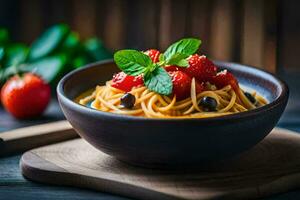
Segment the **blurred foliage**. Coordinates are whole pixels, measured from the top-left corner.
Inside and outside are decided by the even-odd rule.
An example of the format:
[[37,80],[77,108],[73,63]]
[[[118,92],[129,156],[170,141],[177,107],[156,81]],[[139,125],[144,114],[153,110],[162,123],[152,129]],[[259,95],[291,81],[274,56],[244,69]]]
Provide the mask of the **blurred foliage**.
[[66,73],[72,70],[93,62],[112,58],[112,53],[107,50],[100,39],[96,38],[90,38],[84,41],[80,40],[79,34],[73,31],[65,24],[57,24],[47,29],[29,46],[25,44],[17,43],[11,41],[8,30],[0,27],[0,86],[11,76],[17,73],[21,73],[30,71],[38,74],[54,88],[59,79]]

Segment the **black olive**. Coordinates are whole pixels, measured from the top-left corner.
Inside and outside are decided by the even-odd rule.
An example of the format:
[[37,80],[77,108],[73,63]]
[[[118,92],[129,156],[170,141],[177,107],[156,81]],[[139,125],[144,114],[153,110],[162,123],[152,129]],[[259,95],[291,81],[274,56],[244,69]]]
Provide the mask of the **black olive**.
[[136,98],[135,100],[135,96],[129,93],[125,93],[121,98],[121,105],[122,105],[126,108],[132,108],[134,106]]
[[254,98],[250,93],[246,92],[244,92],[245,95],[251,103],[255,104],[256,102],[255,96]]
[[204,96],[206,97],[203,97],[200,101],[199,105],[202,106],[203,109],[208,112],[209,111],[216,111],[217,105],[217,101],[213,98],[208,96]]

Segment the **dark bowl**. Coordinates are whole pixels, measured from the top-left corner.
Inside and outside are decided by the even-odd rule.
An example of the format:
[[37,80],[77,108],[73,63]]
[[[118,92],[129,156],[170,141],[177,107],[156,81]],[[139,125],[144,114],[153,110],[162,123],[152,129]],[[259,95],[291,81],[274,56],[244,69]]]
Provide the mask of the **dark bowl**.
[[83,138],[96,148],[120,160],[137,165],[148,167],[185,167],[202,165],[207,162],[226,158],[242,152],[252,147],[263,139],[275,126],[283,112],[286,106],[289,94],[287,85],[283,82],[269,73],[245,65],[223,62],[214,62],[221,68],[225,68],[232,72],[238,79],[241,84],[256,90],[266,98],[269,102],[267,105],[250,111],[219,117],[199,119],[154,119],[139,117],[135,117],[99,111],[75,103],[73,99],[81,93],[99,84],[104,84],[106,81],[111,79],[113,74],[119,71],[115,64],[111,61],[105,61],[92,64],[67,74],[59,83],[57,89],[58,98],[62,109],[67,119],[78,133]]

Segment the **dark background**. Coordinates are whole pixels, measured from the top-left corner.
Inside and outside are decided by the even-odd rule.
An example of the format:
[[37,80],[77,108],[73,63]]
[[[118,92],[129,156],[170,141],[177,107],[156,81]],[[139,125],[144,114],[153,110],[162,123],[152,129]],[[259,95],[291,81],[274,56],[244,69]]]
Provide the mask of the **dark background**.
[[[157,48],[163,50],[172,42],[183,37],[196,37],[202,39],[201,52],[214,59],[237,62],[252,65],[275,73],[286,81],[289,85],[291,94],[288,106],[278,125],[285,128],[300,131],[300,58],[300,0],[160,0],[45,0],[0,0],[0,26],[8,28],[12,35],[14,41],[25,42],[29,44],[44,30],[51,25],[62,22],[67,23],[74,30],[78,32],[83,39],[92,36],[97,36],[101,38],[109,49],[113,51],[122,48],[136,48],[141,50],[151,48]],[[124,199],[113,195],[73,188],[49,186],[30,182],[24,179],[21,174],[18,165],[21,154],[0,159],[0,199],[107,199],[111,200]],[[58,120],[64,117],[54,99],[42,118],[17,122],[0,107],[0,132],[18,127]],[[290,192],[267,198],[271,200],[294,199],[300,199],[300,190]]]
[[[113,51],[123,48],[136,48],[142,50],[150,48],[157,48],[163,51],[171,43],[183,37],[196,37],[202,40],[200,51],[210,58],[247,64],[275,73],[287,82],[291,91],[289,103],[281,123],[300,131],[297,125],[300,121],[300,91],[300,37],[300,0],[150,0],[46,0],[0,0],[0,25],[9,29],[13,40],[29,44],[49,26],[61,22],[66,23],[84,39],[94,36],[100,37],[108,48]],[[61,119],[63,116],[54,100],[42,119],[30,121],[16,121],[8,115],[0,108],[0,132],[9,129]]]
[[160,0],[145,1],[141,0],[39,0],[0,0],[0,25],[8,28],[16,41],[31,43],[46,27],[59,22],[64,22],[70,25],[72,29],[79,32],[82,38],[96,35],[103,39],[107,47],[114,50],[126,47],[141,49],[154,48],[164,49],[172,42],[183,37],[197,37],[204,41],[200,51],[215,59],[233,61],[256,66],[273,72],[292,71],[300,71],[300,62],[298,58],[300,42],[300,1],[296,0]]

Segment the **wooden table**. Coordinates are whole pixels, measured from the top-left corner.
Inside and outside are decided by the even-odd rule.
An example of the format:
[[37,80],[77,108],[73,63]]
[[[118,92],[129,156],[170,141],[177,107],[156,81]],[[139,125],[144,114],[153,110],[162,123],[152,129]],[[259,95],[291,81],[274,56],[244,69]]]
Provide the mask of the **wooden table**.
[[[127,198],[120,197],[113,195],[87,190],[68,187],[62,187],[52,186],[31,182],[23,178],[20,172],[19,165],[19,161],[21,154],[0,159],[0,200],[5,199],[20,199],[24,200],[29,199],[59,199],[68,200],[87,199],[91,200],[98,199],[118,200],[127,199]],[[296,77],[289,76],[288,81],[291,91],[291,97],[286,111],[280,121],[278,126],[300,132],[300,101],[298,102],[300,98],[300,92],[297,91],[300,85],[300,80]],[[11,129],[30,125],[59,120],[64,118],[55,100],[53,100],[44,117],[36,120],[22,121],[23,122],[17,121],[8,116],[2,108],[0,108],[0,132]],[[267,198],[269,200],[298,199],[300,199],[300,188],[297,190]]]

